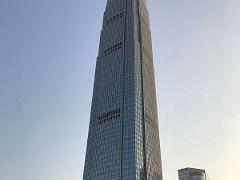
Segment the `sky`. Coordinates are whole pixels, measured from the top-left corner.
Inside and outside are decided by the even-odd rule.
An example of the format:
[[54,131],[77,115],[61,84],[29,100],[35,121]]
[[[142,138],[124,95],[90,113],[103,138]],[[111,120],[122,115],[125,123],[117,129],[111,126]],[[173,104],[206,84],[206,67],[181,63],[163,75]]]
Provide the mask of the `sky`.
[[[82,179],[88,131],[95,66],[98,49],[103,14],[107,0],[20,0],[0,0],[0,179],[9,180],[77,180]],[[212,180],[239,180],[240,154],[240,20],[240,0],[150,0],[148,4],[153,42],[153,48],[157,93],[161,148],[164,180],[177,180],[177,170],[186,167],[205,168]]]

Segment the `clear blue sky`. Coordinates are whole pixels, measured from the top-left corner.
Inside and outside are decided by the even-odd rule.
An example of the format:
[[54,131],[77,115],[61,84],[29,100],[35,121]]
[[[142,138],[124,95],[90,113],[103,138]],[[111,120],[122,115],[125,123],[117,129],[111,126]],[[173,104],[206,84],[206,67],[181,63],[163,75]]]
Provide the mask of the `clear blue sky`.
[[[0,180],[78,180],[82,178],[89,121],[94,72],[103,14],[107,0],[0,0]],[[213,180],[239,180],[240,154],[240,26],[240,0],[150,0],[149,5],[154,53],[157,88],[160,133],[162,150],[164,180],[177,180],[177,169],[190,166],[206,169]]]

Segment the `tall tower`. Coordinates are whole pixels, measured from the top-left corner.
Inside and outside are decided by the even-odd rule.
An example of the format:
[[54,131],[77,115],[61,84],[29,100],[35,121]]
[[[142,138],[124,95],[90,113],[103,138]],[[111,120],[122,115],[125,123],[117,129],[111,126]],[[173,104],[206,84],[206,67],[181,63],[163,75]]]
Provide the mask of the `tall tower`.
[[96,66],[93,96],[86,155],[83,180],[162,180],[162,171],[160,149],[157,108],[155,84],[152,49],[151,35],[149,25],[149,20],[147,8],[145,0],[108,0],[103,20],[103,25],[101,33],[100,43]]

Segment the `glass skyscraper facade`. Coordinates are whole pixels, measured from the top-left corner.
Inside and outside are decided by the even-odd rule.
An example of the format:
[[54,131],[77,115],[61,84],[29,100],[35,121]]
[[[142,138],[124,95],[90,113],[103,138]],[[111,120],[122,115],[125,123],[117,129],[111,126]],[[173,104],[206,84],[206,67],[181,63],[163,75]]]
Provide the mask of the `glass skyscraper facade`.
[[179,180],[210,180],[210,179],[205,171],[206,170],[201,169],[191,168],[186,168],[178,170],[178,172]]
[[162,180],[162,171],[160,149],[158,121],[155,83],[151,37],[146,0],[108,0],[104,14],[98,55],[96,65],[94,86],[91,111],[89,130],[83,180]]

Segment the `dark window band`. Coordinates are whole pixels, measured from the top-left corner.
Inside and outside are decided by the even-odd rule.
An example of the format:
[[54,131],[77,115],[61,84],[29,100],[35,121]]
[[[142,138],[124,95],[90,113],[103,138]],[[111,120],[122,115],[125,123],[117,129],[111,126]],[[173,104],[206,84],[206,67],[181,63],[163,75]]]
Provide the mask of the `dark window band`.
[[124,15],[124,13],[122,12],[119,13],[110,18],[106,21],[106,24],[108,24],[117,20],[123,17]]
[[104,51],[104,56],[106,56],[122,48],[123,46],[122,42],[117,44],[116,44],[108,48]]
[[109,112],[101,114],[103,115],[98,116],[98,123],[103,123],[109,120],[110,120],[120,117],[120,109],[115,109]]

